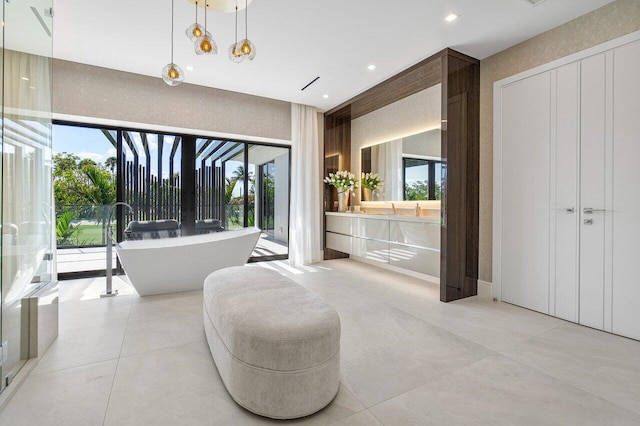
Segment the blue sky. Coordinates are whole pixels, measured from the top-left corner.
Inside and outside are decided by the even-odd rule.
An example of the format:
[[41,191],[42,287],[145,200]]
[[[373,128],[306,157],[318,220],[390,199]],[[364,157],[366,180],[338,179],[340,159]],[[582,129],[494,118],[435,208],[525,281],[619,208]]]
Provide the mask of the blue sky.
[[[87,158],[102,164],[107,158],[116,156],[116,150],[100,129],[61,125],[53,125],[53,154],[65,152],[72,153],[82,158]],[[157,135],[149,134],[148,138],[151,160],[151,174],[157,174],[157,166],[158,150]],[[167,135],[164,139],[163,154],[163,178],[168,178],[169,164],[169,156],[174,138]],[[145,163],[144,150],[139,132],[130,132],[140,155],[140,165]],[[174,169],[176,173],[180,171],[180,150],[178,150],[174,159]],[[132,151],[126,146],[126,153],[128,160],[133,158]],[[116,139],[115,131],[111,132]]]

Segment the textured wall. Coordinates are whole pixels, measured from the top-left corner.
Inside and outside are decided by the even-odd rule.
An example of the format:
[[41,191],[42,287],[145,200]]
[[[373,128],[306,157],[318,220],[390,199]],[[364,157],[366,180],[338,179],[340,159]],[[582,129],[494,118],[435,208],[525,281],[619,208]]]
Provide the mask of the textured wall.
[[359,177],[361,172],[361,148],[397,139],[424,131],[440,127],[441,117],[441,85],[438,84],[353,120],[351,124],[351,171]]
[[481,61],[480,149],[480,250],[479,279],[490,282],[492,278],[492,238],[493,166],[493,82],[586,49],[632,32],[640,30],[640,0],[618,0],[603,7],[558,27],[496,54]]
[[184,83],[176,87],[169,87],[161,79],[60,60],[53,60],[53,103],[54,113],[191,129],[287,140],[291,140],[291,106],[287,102]]

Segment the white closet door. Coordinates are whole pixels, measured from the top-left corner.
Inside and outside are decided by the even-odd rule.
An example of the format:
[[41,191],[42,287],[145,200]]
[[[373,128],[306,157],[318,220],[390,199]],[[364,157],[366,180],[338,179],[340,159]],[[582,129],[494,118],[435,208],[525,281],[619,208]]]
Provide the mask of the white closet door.
[[636,42],[614,50],[614,109],[615,115],[613,127],[613,254],[612,332],[640,340],[640,82],[638,78],[640,67],[640,42]]
[[578,249],[579,239],[578,188],[579,176],[578,161],[580,141],[579,131],[580,125],[580,100],[579,63],[572,63],[557,69],[556,74],[555,165],[555,191],[554,209],[555,225],[555,233],[553,242],[555,251],[553,255],[552,287],[555,293],[554,316],[574,322],[578,322]]
[[604,53],[586,59],[581,62],[581,183],[580,196],[581,200],[580,249],[579,323],[585,325],[600,329],[604,328],[604,267],[605,245],[605,107],[606,98],[605,81],[606,74],[605,70],[606,60]]
[[551,84],[550,71],[517,82],[502,89],[502,207],[502,238],[501,274],[502,300],[544,313],[549,313],[549,253],[550,195],[549,187],[550,157],[550,140]]

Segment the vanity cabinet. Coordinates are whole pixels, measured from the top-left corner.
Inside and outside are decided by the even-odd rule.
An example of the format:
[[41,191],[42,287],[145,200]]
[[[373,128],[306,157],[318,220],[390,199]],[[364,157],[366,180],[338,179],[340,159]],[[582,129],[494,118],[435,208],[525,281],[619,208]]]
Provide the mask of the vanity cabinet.
[[440,277],[440,221],[436,219],[431,219],[395,216],[377,216],[353,213],[337,213],[327,212],[326,217],[326,243],[328,248],[345,253],[370,262],[388,265],[436,278]]
[[389,261],[390,265],[432,276],[439,277],[440,259],[440,221],[419,222],[390,221],[390,232]]

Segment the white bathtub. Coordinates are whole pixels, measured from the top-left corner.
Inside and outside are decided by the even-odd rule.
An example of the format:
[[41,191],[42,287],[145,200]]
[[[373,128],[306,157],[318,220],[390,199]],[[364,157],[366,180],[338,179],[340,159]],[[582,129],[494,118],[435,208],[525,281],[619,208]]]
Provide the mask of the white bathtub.
[[128,241],[121,242],[116,247],[116,252],[125,271],[135,289],[141,296],[198,290],[203,288],[204,279],[212,272],[223,268],[244,265],[250,256],[258,240],[261,231],[256,228],[245,228],[240,230],[174,238]]

